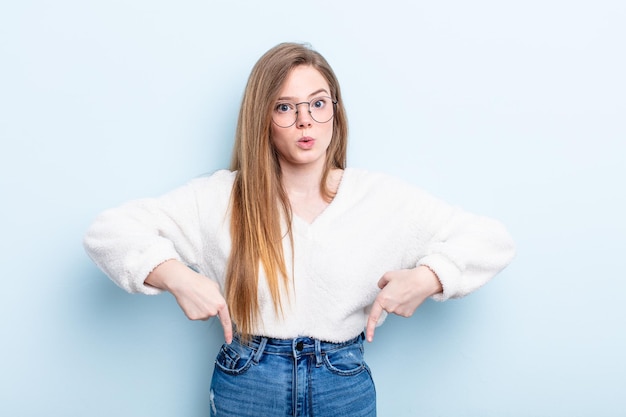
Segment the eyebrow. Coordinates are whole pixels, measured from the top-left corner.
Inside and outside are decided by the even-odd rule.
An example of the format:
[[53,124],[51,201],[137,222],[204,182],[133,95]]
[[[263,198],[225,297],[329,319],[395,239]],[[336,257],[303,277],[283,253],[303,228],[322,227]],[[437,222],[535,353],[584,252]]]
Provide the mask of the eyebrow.
[[[324,93],[328,94],[330,97],[330,93],[324,88],[321,88],[308,95],[311,97],[323,92]],[[296,98],[294,97],[280,97],[276,100],[281,101],[296,101]]]

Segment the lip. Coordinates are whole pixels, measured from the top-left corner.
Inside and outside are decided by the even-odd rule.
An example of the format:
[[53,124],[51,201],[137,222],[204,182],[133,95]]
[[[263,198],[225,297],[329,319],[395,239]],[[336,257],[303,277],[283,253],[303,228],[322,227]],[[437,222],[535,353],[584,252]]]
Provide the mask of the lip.
[[302,149],[310,149],[314,146],[315,142],[315,139],[311,137],[305,136],[304,136],[297,141],[297,145]]

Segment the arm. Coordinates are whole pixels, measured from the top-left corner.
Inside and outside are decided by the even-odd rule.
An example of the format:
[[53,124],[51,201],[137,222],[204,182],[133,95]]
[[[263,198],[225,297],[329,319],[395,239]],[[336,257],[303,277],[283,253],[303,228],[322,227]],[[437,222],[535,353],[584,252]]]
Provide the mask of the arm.
[[[228,211],[234,175],[228,171],[219,171],[208,177],[199,178],[158,198],[134,200],[115,208],[104,211],[94,221],[85,235],[83,243],[87,253],[97,266],[119,286],[125,290],[133,293],[156,294],[162,291],[154,286],[145,285],[144,281],[150,272],[166,260],[175,259],[201,273],[207,274],[210,267],[212,271],[221,271],[223,256],[216,256],[216,247],[222,245],[228,237],[224,232],[224,225],[228,220]],[[219,280],[221,276],[210,277]]]
[[94,221],[85,235],[83,242],[86,252],[98,267],[119,286],[128,292],[134,293],[155,294],[162,292],[159,288],[144,285],[144,281],[151,271],[168,259],[174,259],[190,266],[197,267],[199,263],[197,254],[203,245],[200,233],[202,229],[199,218],[194,187],[188,184],[159,198],[142,199],[131,201],[121,206],[104,211]]
[[[377,284],[381,289],[374,302],[367,321],[367,336],[369,341],[373,340],[374,329],[383,311],[397,314],[405,317],[411,316],[415,310],[426,298],[431,297],[438,301],[465,296],[483,285],[510,263],[514,255],[514,245],[510,236],[501,223],[489,218],[472,214],[451,206],[421,191],[409,187],[401,190],[396,196],[394,213],[398,213],[403,230],[407,230],[411,243],[405,247],[407,257],[416,268],[387,272]],[[402,207],[412,207],[404,212]]]
[[228,342],[232,337],[232,328],[228,311],[217,281],[206,278],[207,256],[211,256],[211,250],[207,248],[207,239],[217,239],[216,226],[223,224],[228,203],[232,176],[224,173],[210,177],[198,179],[159,198],[136,200],[114,209],[108,210],[98,216],[86,234],[84,240],[85,249],[95,263],[119,286],[129,292],[156,294],[162,291],[171,292],[187,317],[194,320],[205,319],[217,315],[224,326],[225,337]]

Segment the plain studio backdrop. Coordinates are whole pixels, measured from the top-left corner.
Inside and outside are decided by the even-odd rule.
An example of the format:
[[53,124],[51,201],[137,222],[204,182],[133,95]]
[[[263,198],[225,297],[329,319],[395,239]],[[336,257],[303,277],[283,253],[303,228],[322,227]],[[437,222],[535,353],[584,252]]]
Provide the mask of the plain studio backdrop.
[[482,289],[464,299],[440,303],[429,300],[411,319],[392,317],[365,350],[377,384],[380,417],[626,416],[626,359],[625,186],[626,116],[626,3],[620,0],[440,1],[274,1],[22,0],[0,4],[0,215],[2,284],[0,294],[0,416],[127,417],[200,417],[208,415],[208,393],[214,356],[222,341],[219,322],[188,322],[170,295],[152,297],[126,294],[109,281],[88,259],[80,244],[86,228],[100,211],[130,199],[159,195],[199,175],[228,166],[239,104],[249,71],[261,54],[281,41],[308,42],[327,57],[341,81],[350,123],[349,165],[393,174],[469,210],[501,219],[513,234],[519,251],[511,266]]

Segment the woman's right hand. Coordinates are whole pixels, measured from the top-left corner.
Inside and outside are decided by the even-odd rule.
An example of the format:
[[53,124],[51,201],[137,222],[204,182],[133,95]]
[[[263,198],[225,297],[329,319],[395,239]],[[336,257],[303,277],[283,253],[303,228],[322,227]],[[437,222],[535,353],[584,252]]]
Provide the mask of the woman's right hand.
[[227,304],[216,282],[192,270],[177,260],[168,260],[155,268],[146,278],[145,283],[160,289],[169,291],[175,298],[181,309],[190,320],[206,320],[217,315],[223,327],[225,342],[231,344],[233,336],[232,324]]

